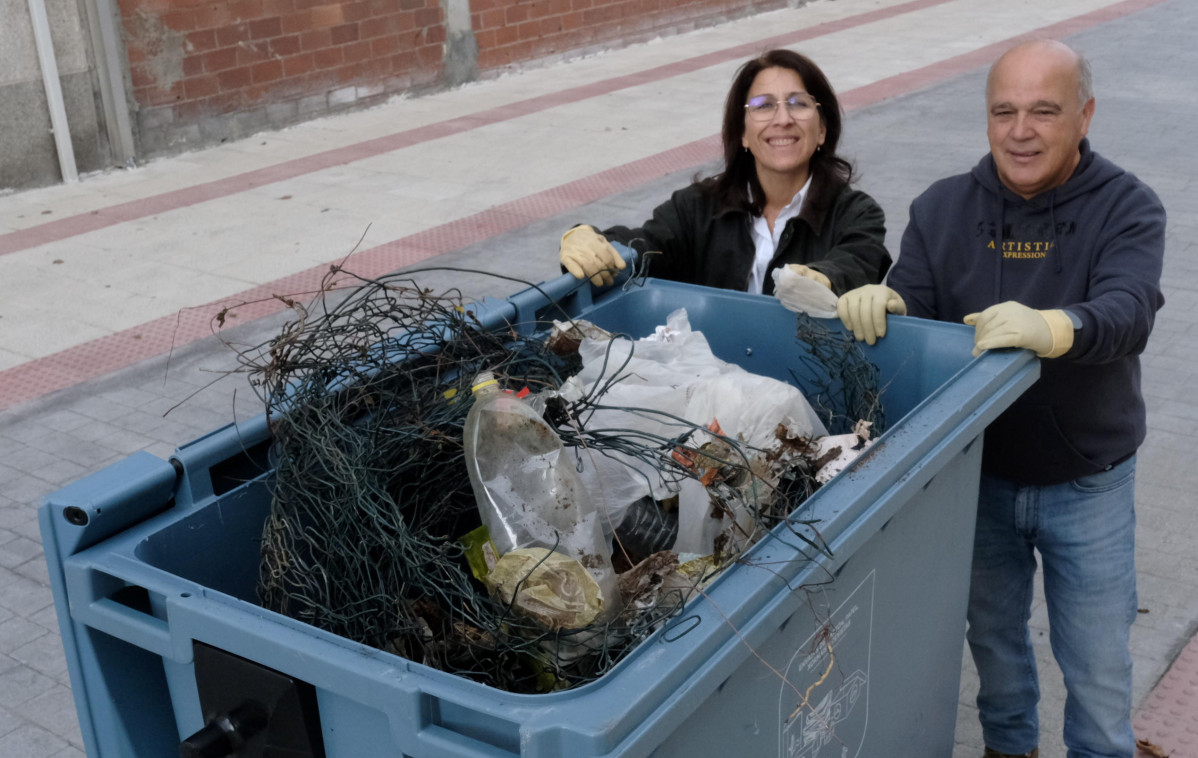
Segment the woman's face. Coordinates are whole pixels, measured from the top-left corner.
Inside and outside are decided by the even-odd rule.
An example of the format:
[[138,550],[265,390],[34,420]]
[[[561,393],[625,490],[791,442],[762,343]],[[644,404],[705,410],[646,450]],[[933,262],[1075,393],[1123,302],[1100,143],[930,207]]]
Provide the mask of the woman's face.
[[810,160],[817,147],[823,144],[826,131],[818,108],[786,107],[786,101],[796,94],[799,101],[811,101],[802,79],[793,69],[773,67],[763,70],[757,74],[748,92],[747,104],[754,105],[773,102],[779,104],[766,119],[759,110],[755,116],[752,108],[746,108],[742,145],[751,152],[755,159],[759,181],[770,181],[766,174],[775,173],[780,180],[806,182]]

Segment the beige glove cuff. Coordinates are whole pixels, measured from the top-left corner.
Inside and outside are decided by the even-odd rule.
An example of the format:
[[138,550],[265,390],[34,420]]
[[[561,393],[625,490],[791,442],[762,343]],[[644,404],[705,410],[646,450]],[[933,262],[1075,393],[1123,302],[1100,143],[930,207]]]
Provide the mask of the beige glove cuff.
[[1070,318],[1062,309],[1040,310],[1039,314],[1046,320],[1052,336],[1051,348],[1046,352],[1037,353],[1039,357],[1048,358],[1056,358],[1066,353],[1072,347],[1074,336],[1074,327]]

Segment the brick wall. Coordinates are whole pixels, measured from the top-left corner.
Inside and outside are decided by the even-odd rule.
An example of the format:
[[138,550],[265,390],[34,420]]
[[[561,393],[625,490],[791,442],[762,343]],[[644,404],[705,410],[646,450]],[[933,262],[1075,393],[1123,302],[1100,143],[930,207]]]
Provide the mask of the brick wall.
[[439,81],[445,29],[439,0],[131,0],[119,2],[141,153],[151,155],[248,135],[254,131],[329,112],[341,106],[376,101],[391,94]]
[[[750,13],[786,6],[788,0],[119,0],[139,155],[148,157],[249,135],[341,109],[375,103],[400,92],[433,88],[524,62],[584,50],[628,44]],[[447,16],[466,20],[470,27],[447,29]]]
[[470,0],[473,27],[478,45],[478,66],[484,70],[557,55],[573,50],[639,42],[667,33],[685,31],[749,13],[776,9],[787,6],[786,0]]

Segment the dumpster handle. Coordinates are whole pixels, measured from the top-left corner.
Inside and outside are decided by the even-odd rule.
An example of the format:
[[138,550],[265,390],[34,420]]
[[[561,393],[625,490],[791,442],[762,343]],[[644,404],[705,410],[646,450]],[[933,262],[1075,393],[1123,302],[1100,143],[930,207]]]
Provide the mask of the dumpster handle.
[[[108,597],[102,597],[88,603],[88,619],[77,619],[96,629],[112,634],[152,652],[165,655],[170,649],[170,631],[166,621],[129,607]],[[115,632],[113,625],[118,625]]]
[[575,310],[583,310],[592,306],[591,288],[588,282],[579,280],[567,273],[555,279],[543,282],[529,289],[515,294],[507,298],[507,302],[515,311],[515,319],[511,325],[519,332],[530,334],[542,326],[539,322],[544,318],[555,318],[568,319],[572,304]]
[[517,754],[496,746],[485,743],[458,733],[444,727],[434,724],[429,724],[420,731],[420,738],[432,748],[434,754],[460,756],[460,758],[516,758]]
[[580,280],[567,273],[563,274],[555,279],[544,281],[525,290],[508,297],[506,302],[516,310],[515,322],[511,325],[520,333],[531,333],[543,319],[556,318],[572,321],[571,313],[585,312],[592,307],[597,292],[614,289],[617,285],[626,284],[635,274],[639,254],[632,248],[615,242],[613,246],[626,261],[626,269],[615,273],[613,284],[605,287],[593,287],[585,280]]

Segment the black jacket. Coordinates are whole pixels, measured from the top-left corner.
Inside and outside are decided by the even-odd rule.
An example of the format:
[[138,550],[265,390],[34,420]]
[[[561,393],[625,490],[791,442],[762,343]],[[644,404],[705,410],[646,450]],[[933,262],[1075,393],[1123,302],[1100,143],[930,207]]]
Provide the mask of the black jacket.
[[[747,211],[720,207],[715,198],[696,183],[675,192],[669,200],[656,208],[652,218],[639,229],[617,226],[601,232],[607,239],[626,244],[647,257],[648,275],[658,278],[728,289],[745,290],[755,258],[755,247],[751,233],[753,218]],[[883,211],[871,197],[846,185],[823,192],[813,183],[799,215],[786,223],[769,270],[791,263],[806,264],[828,277],[837,295],[867,283],[880,283],[892,261],[884,245],[885,229]],[[765,276],[765,294],[773,293],[773,277]]]
[[1000,184],[992,157],[987,154],[972,172],[936,182],[912,204],[900,255],[887,283],[904,297],[909,315],[953,322],[996,303],[1013,300],[1036,309],[1065,308],[1081,320],[1071,348],[1062,356],[1041,362],[1041,378],[990,426],[986,432],[982,466],[989,472],[1023,484],[1057,484],[1099,471],[1133,454],[1146,435],[1145,404],[1141,394],[1139,361],[1163,298],[1160,289],[1166,214],[1156,194],[1135,177],[1090,150],[1088,141],[1082,140],[1080,162],[1067,183],[1028,200],[1021,198]]

